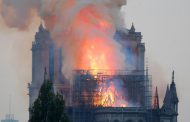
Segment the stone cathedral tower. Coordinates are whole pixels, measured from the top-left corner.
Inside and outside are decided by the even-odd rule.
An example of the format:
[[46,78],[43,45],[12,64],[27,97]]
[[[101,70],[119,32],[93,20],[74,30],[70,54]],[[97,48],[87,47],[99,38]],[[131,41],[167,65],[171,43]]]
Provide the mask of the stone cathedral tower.
[[30,106],[31,106],[37,97],[38,95],[39,90],[44,80],[44,70],[46,69],[48,80],[49,78],[52,82],[53,80],[54,86],[56,91],[63,92],[62,90],[65,90],[66,85],[62,85],[64,84],[64,78],[61,71],[62,65],[62,52],[61,48],[57,48],[52,39],[49,32],[44,28],[42,24],[39,27],[39,31],[37,32],[35,36],[35,40],[32,45],[32,81],[30,85],[29,83],[29,98]]

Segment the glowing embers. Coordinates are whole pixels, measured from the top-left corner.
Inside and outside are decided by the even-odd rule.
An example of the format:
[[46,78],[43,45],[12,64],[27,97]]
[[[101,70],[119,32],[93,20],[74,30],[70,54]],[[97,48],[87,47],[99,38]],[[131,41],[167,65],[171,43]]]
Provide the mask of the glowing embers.
[[94,93],[93,100],[93,105],[96,107],[126,107],[128,106],[128,102],[127,101],[126,96],[124,96],[123,91],[125,91],[122,87],[122,81],[115,79],[111,79],[113,80],[99,81],[98,80],[98,85],[96,89],[96,92]]

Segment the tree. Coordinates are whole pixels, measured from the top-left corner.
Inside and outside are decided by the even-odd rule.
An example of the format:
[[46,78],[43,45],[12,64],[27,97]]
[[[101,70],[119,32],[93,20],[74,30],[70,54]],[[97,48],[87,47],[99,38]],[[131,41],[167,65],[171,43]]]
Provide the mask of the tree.
[[44,82],[41,87],[39,92],[39,96],[38,97],[31,108],[30,109],[30,117],[29,122],[69,122],[68,118],[64,111],[65,107],[65,103],[61,94],[54,94],[52,83],[52,82],[48,80],[44,80]]

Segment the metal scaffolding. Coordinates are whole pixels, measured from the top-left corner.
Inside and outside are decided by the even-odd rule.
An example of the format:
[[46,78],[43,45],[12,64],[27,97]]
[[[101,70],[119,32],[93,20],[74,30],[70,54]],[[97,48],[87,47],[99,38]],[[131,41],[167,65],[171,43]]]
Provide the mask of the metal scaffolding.
[[72,100],[73,113],[72,111],[72,118],[73,122],[89,122],[89,121],[93,122],[94,118],[93,113],[94,115],[94,108],[99,107],[104,107],[102,106],[94,106],[93,103],[94,102],[93,95],[97,92],[96,89],[97,86],[99,81],[104,82],[110,79],[119,79],[123,82],[123,86],[125,90],[124,92],[129,102],[133,103],[133,105],[129,105],[128,107],[143,107],[147,110],[151,108],[152,100],[152,87],[151,78],[148,74],[144,75],[144,71],[133,71],[133,72],[122,70],[76,70],[74,71],[75,77],[73,81]]

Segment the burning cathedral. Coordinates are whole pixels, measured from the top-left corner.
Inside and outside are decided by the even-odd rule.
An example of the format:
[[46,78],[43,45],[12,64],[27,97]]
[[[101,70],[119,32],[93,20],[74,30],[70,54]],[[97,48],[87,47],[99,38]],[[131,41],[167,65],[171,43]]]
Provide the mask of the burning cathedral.
[[123,47],[125,54],[131,60],[126,61],[130,70],[124,70],[88,69],[79,69],[73,70],[73,77],[70,81],[63,75],[62,70],[64,63],[64,58],[62,55],[62,48],[57,47],[50,35],[49,31],[41,24],[39,27],[39,32],[36,33],[35,40],[32,45],[32,81],[29,85],[29,103],[31,107],[37,97],[40,87],[44,80],[44,77],[48,77],[53,83],[55,92],[58,92],[62,94],[66,103],[67,108],[67,112],[72,122],[177,122],[178,110],[178,100],[174,78],[174,71],[172,74],[172,81],[169,87],[167,86],[164,100],[162,106],[159,106],[159,96],[156,87],[154,96],[152,96],[152,87],[151,76],[148,72],[148,68],[145,68],[145,45],[142,41],[142,36],[140,32],[136,32],[134,25],[129,29],[118,29],[113,38],[119,42]]
[[145,45],[142,41],[142,37],[141,32],[136,32],[134,25],[129,29],[124,28],[113,23],[118,21],[113,19],[119,17],[117,13],[121,6],[127,3],[125,0],[114,0],[97,2],[91,1],[84,4],[82,8],[79,0],[70,3],[69,1],[62,5],[56,5],[50,13],[53,2],[42,17],[45,22],[46,28],[41,24],[38,31],[35,36],[35,40],[32,44],[32,80],[29,84],[29,104],[31,108],[38,95],[39,90],[45,78],[50,80],[53,82],[54,92],[63,94],[66,106],[66,112],[69,116],[71,122],[177,122],[178,112],[178,100],[174,77],[174,71],[172,74],[172,80],[170,86],[167,86],[164,100],[162,106],[159,105],[159,97],[157,89],[154,89],[156,95],[152,95],[152,86],[151,75],[149,75],[148,69],[145,65]]

